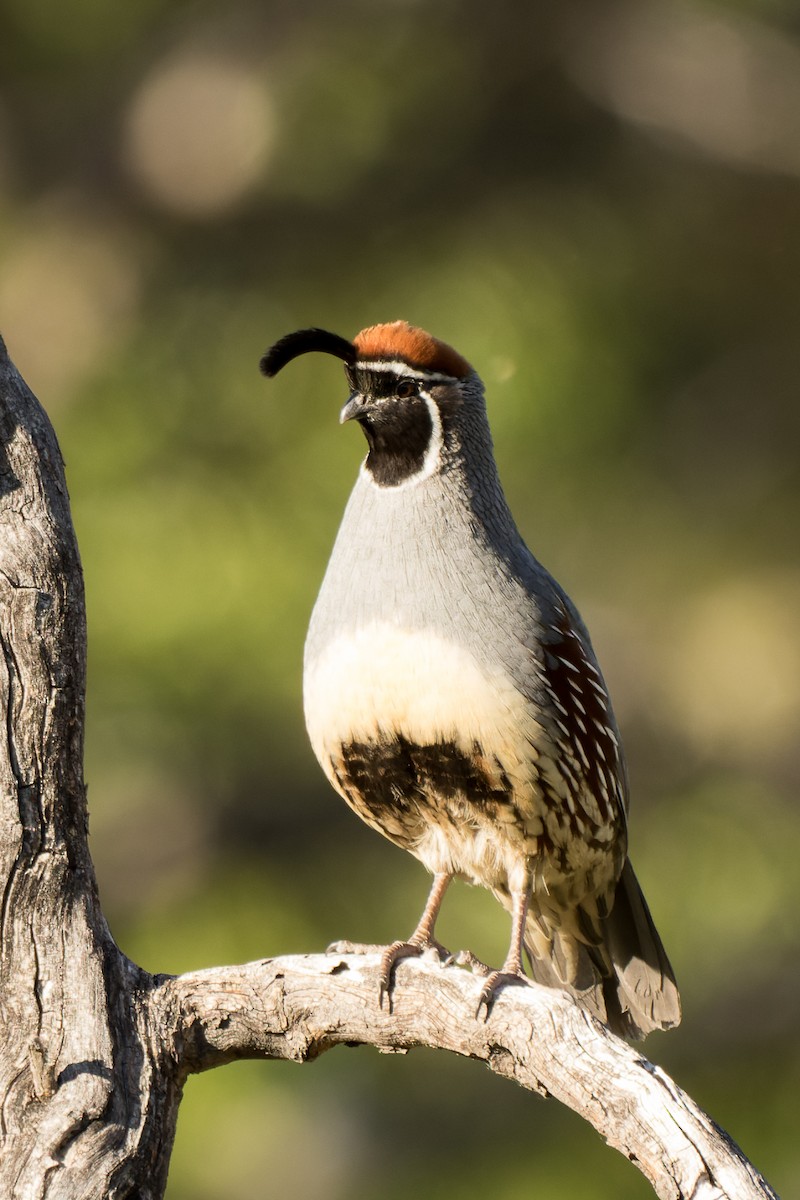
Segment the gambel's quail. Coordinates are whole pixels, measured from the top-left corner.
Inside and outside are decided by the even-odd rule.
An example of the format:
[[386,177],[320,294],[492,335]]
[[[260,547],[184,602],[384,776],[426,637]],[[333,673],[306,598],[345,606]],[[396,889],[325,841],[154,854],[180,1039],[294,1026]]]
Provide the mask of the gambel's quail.
[[514,522],[498,479],[480,377],[456,351],[423,331],[399,321],[366,328],[351,341],[320,329],[300,330],[281,339],[263,356],[261,369],[270,377],[303,352],[322,351],[342,359],[351,394],[339,419],[360,423],[369,447],[341,524],[307,634],[304,675],[305,716],[311,744],[331,784],[366,823],[418,858],[434,876],[428,903],[412,936],[385,949],[380,998],[390,989],[394,963],[433,946],[435,922],[447,884],[456,876],[489,888],[512,916],[511,943],[503,968],[488,975],[479,1002],[488,1012],[499,985],[523,974],[523,946],[537,982],[564,989],[617,1032],[635,1038],[680,1022],[680,1003],[674,976],[627,855],[627,780],[617,726],[586,628],[568,596],[527,549]]

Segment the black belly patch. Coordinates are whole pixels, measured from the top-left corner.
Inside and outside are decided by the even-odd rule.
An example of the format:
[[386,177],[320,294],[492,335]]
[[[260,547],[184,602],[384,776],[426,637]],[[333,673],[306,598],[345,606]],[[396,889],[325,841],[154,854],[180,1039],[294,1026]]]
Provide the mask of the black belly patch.
[[492,816],[500,807],[511,804],[513,791],[510,781],[497,760],[487,760],[478,744],[474,744],[471,754],[447,740],[421,745],[400,736],[383,735],[372,741],[354,741],[343,745],[331,764],[340,789],[352,806],[365,820],[379,828],[394,840],[410,846],[419,838],[431,820],[453,820],[460,806],[473,806],[486,816]]

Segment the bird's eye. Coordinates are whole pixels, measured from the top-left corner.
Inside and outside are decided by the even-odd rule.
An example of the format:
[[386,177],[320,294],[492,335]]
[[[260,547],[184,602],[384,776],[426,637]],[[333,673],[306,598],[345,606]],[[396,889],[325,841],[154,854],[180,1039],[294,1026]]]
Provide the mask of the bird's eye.
[[396,396],[399,398],[409,398],[418,395],[418,385],[416,381],[411,379],[403,379],[398,382],[396,389]]

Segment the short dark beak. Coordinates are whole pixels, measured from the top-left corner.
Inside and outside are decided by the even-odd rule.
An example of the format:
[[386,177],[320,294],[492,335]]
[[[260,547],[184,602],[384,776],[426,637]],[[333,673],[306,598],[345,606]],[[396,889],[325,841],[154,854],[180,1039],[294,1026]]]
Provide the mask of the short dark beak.
[[354,419],[357,420],[366,415],[369,410],[363,396],[360,393],[356,392],[351,395],[348,401],[342,409],[340,415],[340,425]]

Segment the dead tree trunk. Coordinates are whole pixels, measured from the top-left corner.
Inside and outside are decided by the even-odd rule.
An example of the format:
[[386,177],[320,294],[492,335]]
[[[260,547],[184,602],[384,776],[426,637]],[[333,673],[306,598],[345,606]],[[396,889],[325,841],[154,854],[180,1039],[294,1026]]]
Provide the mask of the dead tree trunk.
[[158,1200],[164,1191],[182,1086],[188,1074],[244,1057],[308,1061],[338,1043],[363,1043],[394,1052],[425,1044],[475,1058],[533,1091],[554,1095],[579,1112],[640,1168],[663,1200],[753,1200],[776,1195],[728,1137],[662,1072],[555,991],[537,987],[506,989],[486,1023],[474,1019],[482,981],[455,967],[422,961],[401,964],[392,1013],[377,1005],[377,957],[317,956],[283,958],[173,977],[153,977],[131,963],[115,945],[102,916],[87,842],[85,789],[82,774],[86,634],[82,576],[58,444],[46,416],[9,361],[0,339],[0,714],[0,788],[2,912],[0,916],[0,1195],[11,1200]]

